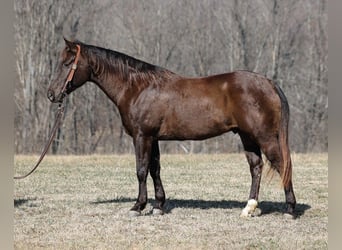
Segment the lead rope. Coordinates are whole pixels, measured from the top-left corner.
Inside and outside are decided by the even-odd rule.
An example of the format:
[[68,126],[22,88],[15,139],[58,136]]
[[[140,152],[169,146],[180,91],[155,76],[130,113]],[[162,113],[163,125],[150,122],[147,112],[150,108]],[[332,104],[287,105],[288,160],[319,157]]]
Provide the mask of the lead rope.
[[64,102],[66,95],[67,84],[72,81],[75,72],[77,68],[78,61],[79,61],[81,47],[77,43],[76,45],[77,50],[74,62],[70,70],[66,80],[61,91],[62,95],[62,100],[59,105],[58,110],[58,112],[56,116],[55,123],[53,127],[48,141],[44,148],[44,149],[38,161],[34,167],[33,166],[32,170],[25,175],[21,176],[14,176],[14,179],[22,179],[28,176],[35,171],[43,159],[47,152],[52,142],[58,128],[59,128],[64,111]]
[[24,175],[20,176],[14,176],[14,179],[21,179],[25,178],[34,172],[37,168],[43,159],[47,152],[52,142],[57,130],[60,126],[62,117],[63,117],[65,105],[64,107],[64,97],[61,103],[60,103],[58,107],[58,111],[56,116],[54,125],[51,132],[49,139],[43,150],[39,159],[35,166],[33,167],[31,171]]

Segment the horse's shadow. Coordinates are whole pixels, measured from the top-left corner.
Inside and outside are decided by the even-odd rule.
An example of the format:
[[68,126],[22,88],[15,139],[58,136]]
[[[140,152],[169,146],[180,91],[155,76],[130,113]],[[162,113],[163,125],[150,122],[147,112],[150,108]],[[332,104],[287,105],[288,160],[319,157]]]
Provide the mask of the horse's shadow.
[[32,200],[35,200],[33,199],[24,199],[18,198],[20,199],[14,199],[14,208],[18,208],[22,206]]
[[[219,209],[232,209],[236,208],[243,209],[246,205],[246,201],[226,200],[217,201],[215,200],[207,200],[179,199],[175,199],[171,198],[166,200],[165,207],[165,213],[171,213],[173,209],[178,208],[206,209],[210,209],[214,208]],[[275,213],[283,213],[285,210],[285,202],[264,201],[260,201],[258,206],[261,210],[263,215]],[[115,203],[132,203],[136,201],[136,199],[127,197],[119,197],[119,198],[108,200],[98,200],[90,203],[94,205],[100,204]],[[303,215],[305,211],[311,208],[311,206],[306,204],[297,204],[295,211],[296,216],[299,217]],[[148,199],[148,203],[155,204],[155,199]]]

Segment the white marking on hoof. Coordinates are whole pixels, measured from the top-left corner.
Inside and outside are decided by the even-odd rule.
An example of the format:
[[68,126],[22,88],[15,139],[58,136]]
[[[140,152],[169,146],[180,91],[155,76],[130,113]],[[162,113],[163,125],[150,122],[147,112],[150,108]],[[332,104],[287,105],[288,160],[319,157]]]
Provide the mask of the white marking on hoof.
[[262,210],[261,209],[257,207],[252,214],[252,217],[256,217],[261,215],[262,214]]
[[249,199],[251,200],[248,200],[246,207],[243,209],[240,215],[240,217],[251,217],[258,204],[259,203],[255,200],[253,199]]
[[137,217],[141,215],[141,212],[136,211],[134,210],[130,210],[129,213],[129,217]]
[[164,211],[160,209],[156,208],[153,208],[152,213],[152,214],[156,216],[161,215],[165,214],[164,213]]

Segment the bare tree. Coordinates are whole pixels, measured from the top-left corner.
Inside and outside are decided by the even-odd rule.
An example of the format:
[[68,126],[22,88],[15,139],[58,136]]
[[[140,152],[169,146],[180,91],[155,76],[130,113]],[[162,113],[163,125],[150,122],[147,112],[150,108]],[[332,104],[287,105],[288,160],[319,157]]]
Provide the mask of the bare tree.
[[[134,0],[98,1],[91,0],[53,1],[22,1],[16,0],[14,4],[15,18],[16,64],[17,78],[15,84],[15,153],[38,153],[42,146],[53,121],[55,106],[51,105],[45,96],[48,84],[53,76],[59,55],[63,45],[63,36],[119,51],[187,76],[202,76],[243,69],[254,71],[265,75],[279,84],[287,95],[291,108],[290,139],[292,149],[299,152],[318,151],[327,151],[327,139],[327,1],[263,0],[232,1],[216,0],[165,1],[149,0],[139,2]],[[67,109],[63,123],[53,146],[53,152],[74,154],[93,153],[127,153],[133,150],[131,139],[124,132],[117,109],[94,84],[89,83],[68,97]],[[242,149],[238,137],[233,134],[229,134],[201,142],[174,142],[160,143],[163,151],[177,153],[184,152],[203,153],[216,152],[234,152]]]

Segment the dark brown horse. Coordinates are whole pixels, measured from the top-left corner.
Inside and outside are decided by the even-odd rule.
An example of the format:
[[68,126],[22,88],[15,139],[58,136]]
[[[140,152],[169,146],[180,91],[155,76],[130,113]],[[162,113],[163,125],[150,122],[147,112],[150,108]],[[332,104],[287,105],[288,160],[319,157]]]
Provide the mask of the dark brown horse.
[[[178,75],[168,70],[136,59],[118,52],[82,43],[78,41],[72,42],[65,40],[66,46],[61,55],[59,70],[56,78],[48,89],[48,98],[53,102],[61,102],[64,97],[88,81],[95,83],[114,103],[118,107],[125,130],[133,139],[135,149],[137,178],[139,182],[139,194],[135,204],[130,211],[130,215],[139,215],[146,205],[147,201],[147,193],[146,180],[149,172],[154,182],[156,203],[153,210],[153,214],[162,214],[165,201],[165,195],[160,176],[160,156],[158,140],[201,140],[219,135],[231,131],[240,135],[250,169],[252,181],[249,199],[246,206],[242,211],[241,216],[246,217],[251,215],[257,206],[258,195],[263,166],[262,151],[271,164],[271,168],[277,171],[281,176],[286,198],[286,213],[293,215],[296,202],[292,184],[292,167],[288,142],[289,107],[285,96],[279,87],[270,80],[258,74],[246,71],[241,71],[199,78],[189,78]],[[65,80],[71,75],[72,80]]]

